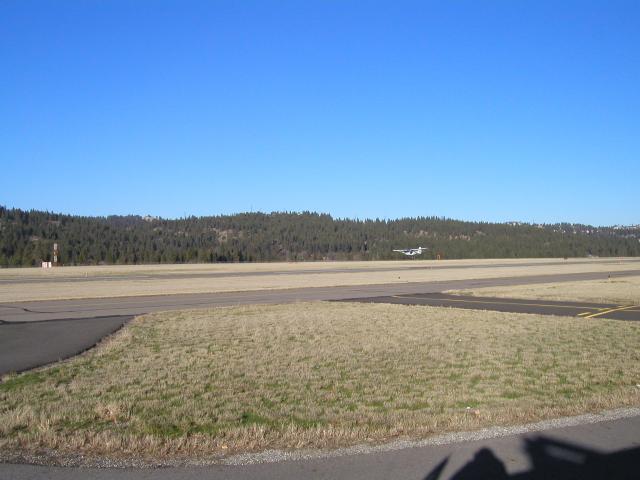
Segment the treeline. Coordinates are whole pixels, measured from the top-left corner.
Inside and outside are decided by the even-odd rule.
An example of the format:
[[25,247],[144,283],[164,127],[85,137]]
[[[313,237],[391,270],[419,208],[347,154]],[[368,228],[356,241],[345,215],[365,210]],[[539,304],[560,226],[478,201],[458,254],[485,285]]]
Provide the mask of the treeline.
[[395,220],[364,220],[334,219],[329,215],[309,212],[297,213],[250,213],[205,217],[191,217],[173,220],[134,216],[85,217],[30,210],[10,209],[0,206],[0,266],[33,266],[52,259],[53,244],[58,242],[61,262],[66,265],[214,262],[299,261],[314,260],[376,260],[404,258],[392,249],[423,246],[429,249],[421,258],[490,258],[538,257],[640,256],[640,230],[636,227],[595,227],[571,224],[541,225],[505,223],[466,222],[434,217],[407,218]]

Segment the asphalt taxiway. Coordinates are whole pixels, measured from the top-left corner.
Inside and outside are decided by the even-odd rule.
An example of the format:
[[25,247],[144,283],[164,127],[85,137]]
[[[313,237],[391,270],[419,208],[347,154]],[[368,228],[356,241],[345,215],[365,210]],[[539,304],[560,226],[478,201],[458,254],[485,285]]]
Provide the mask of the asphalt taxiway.
[[345,299],[339,301],[353,301],[365,303],[384,303],[410,305],[424,305],[438,307],[445,307],[518,313],[564,316],[575,316],[583,318],[604,318],[620,320],[640,321],[640,305],[630,304],[623,305],[615,304],[602,304],[579,302],[516,299],[491,297],[463,296],[440,293],[418,293],[416,294],[405,294],[364,298]]
[[97,344],[100,340],[116,331],[126,324],[133,316],[105,316],[78,320],[72,319],[53,320],[36,322],[8,322],[0,323],[0,375],[12,372],[19,372],[52,363],[81,353]]

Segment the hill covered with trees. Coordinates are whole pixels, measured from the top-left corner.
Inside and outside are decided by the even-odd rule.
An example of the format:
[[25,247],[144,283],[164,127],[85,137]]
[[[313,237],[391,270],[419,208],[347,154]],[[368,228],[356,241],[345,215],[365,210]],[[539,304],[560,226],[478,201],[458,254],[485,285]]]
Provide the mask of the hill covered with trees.
[[11,209],[0,206],[0,266],[30,266],[51,260],[53,243],[58,243],[62,263],[66,265],[91,264],[114,264],[340,260],[378,260],[404,258],[392,249],[422,246],[429,249],[421,258],[488,258],[611,256],[640,256],[640,227],[596,227],[572,224],[536,225],[513,222],[505,223],[467,222],[435,217],[406,218],[394,220],[365,220],[337,219],[326,214],[273,212],[170,219],[134,216],[85,217],[30,210]]

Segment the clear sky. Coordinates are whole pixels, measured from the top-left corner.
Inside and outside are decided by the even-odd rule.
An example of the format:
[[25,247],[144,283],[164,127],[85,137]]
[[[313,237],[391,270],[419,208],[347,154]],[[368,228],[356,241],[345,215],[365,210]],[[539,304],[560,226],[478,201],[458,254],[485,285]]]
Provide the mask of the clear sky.
[[547,222],[566,221],[603,225],[640,223],[640,1],[357,1],[341,0],[257,1],[5,0],[0,3],[0,204],[88,215],[145,214],[173,217],[254,211],[321,211],[341,217],[375,218],[432,215],[474,220]]

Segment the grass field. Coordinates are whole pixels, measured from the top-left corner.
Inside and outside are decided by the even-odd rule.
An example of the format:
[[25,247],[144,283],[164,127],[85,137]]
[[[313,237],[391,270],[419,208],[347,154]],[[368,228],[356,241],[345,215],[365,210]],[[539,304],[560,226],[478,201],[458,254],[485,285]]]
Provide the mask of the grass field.
[[640,304],[640,275],[606,280],[551,283],[544,284],[481,288],[470,290],[463,290],[451,291],[451,293],[492,297],[574,301],[579,301],[599,303],[628,304]]
[[[112,266],[96,267],[65,267],[54,269],[0,269],[0,302],[73,298],[92,298],[122,296],[220,292],[308,287],[318,287],[472,279],[563,273],[598,272],[609,272],[638,269],[640,264],[636,259],[593,259],[584,263],[585,259],[568,260],[548,259],[495,259],[491,260],[409,261],[379,262],[340,262],[237,264]],[[38,281],[34,283],[19,283],[29,279]],[[218,276],[231,273],[244,276]],[[377,268],[391,269],[384,271],[373,271]],[[522,263],[534,263],[530,267]],[[297,273],[291,275],[279,272]]]
[[439,433],[493,425],[522,423],[540,419],[640,404],[640,324],[599,319],[592,320],[394,305],[315,302],[293,305],[232,307],[207,310],[151,314],[141,317],[97,348],[71,360],[33,372],[5,377],[0,385],[0,452],[50,452],[117,457],[127,456],[177,458],[189,456],[213,458],[234,453],[270,448],[333,447],[362,443],[375,443],[397,438],[420,438]]

